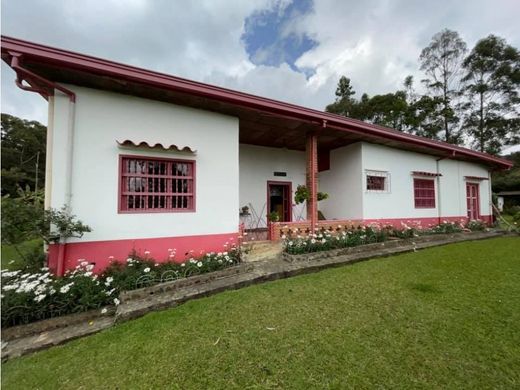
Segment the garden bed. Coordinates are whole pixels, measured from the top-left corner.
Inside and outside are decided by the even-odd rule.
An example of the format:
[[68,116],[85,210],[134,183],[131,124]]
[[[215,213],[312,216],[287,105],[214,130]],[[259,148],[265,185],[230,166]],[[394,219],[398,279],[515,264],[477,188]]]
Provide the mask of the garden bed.
[[288,262],[301,261],[318,261],[321,259],[374,251],[381,249],[388,249],[407,246],[415,246],[420,243],[429,242],[442,241],[474,236],[481,236],[483,232],[461,232],[459,233],[425,235],[417,237],[400,239],[398,238],[391,238],[386,241],[349,247],[328,250],[297,254],[291,254],[284,251],[282,254],[282,259]]

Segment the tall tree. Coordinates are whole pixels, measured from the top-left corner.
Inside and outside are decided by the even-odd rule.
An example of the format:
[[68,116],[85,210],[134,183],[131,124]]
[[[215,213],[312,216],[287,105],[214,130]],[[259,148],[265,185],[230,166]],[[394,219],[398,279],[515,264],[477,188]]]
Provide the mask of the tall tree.
[[14,197],[18,196],[18,187],[26,188],[27,186],[32,190],[44,187],[45,175],[46,127],[38,122],[25,120],[6,114],[1,113],[1,160],[2,166],[1,171],[2,187],[1,191],[2,195],[9,194]]
[[442,119],[442,128],[444,132],[444,141],[452,143],[461,143],[461,138],[458,130],[456,127],[459,121],[459,117],[457,114],[457,108],[456,99],[460,91],[460,70],[467,48],[465,43],[457,32],[445,29],[434,35],[430,44],[422,50],[419,59],[421,65],[420,69],[425,72],[427,78],[423,80],[431,98],[435,101],[440,101],[441,105],[435,105],[436,115]]
[[475,146],[479,151],[498,154],[503,146],[520,142],[520,55],[517,49],[507,44],[505,40],[494,35],[490,35],[479,41],[464,61],[463,66],[465,73],[463,79],[465,83],[465,97],[464,106],[467,110],[464,122],[464,128],[472,139]]
[[350,84],[351,80],[345,76],[341,76],[335,93],[336,97],[335,102],[331,104],[326,107],[326,111],[329,112],[349,117],[355,117],[354,115],[355,113],[357,102],[353,97],[355,94],[355,92]]

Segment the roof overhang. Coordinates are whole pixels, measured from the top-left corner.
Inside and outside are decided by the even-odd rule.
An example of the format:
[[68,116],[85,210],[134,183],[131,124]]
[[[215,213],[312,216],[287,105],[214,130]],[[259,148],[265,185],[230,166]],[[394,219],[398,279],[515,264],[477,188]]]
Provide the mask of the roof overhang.
[[329,150],[361,141],[386,145],[401,149],[425,153],[445,158],[450,158],[481,163],[496,169],[507,169],[513,165],[511,161],[498,157],[442,142],[404,133],[399,131],[328,113],[228,89],[197,82],[85,55],[8,37],[1,36],[1,58],[10,66],[15,55],[23,67],[38,76],[51,82],[69,84],[105,90],[198,108],[238,117],[240,122],[240,142],[255,145],[281,147],[298,150],[305,150],[305,134],[311,130],[319,134],[319,150]]

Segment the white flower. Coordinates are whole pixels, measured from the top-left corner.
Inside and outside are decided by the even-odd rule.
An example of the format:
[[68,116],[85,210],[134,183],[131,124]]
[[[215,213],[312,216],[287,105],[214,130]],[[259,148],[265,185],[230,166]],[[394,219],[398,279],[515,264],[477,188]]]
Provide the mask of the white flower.
[[293,241],[289,241],[288,245],[291,246],[293,246]]
[[131,258],[127,258],[126,261],[128,263],[132,263],[133,261],[133,259]]
[[108,310],[106,309],[108,308],[104,308],[101,310],[101,314],[106,314]]
[[144,253],[145,255],[149,255],[150,253],[150,251],[145,251]]
[[180,267],[181,265],[181,267],[185,267],[186,264],[185,263],[181,263]]
[[199,268],[202,267],[203,263],[199,261],[198,263],[197,261],[197,265]]
[[43,300],[46,296],[45,294],[39,294],[41,295],[37,295],[34,299],[35,302],[39,302]]
[[60,288],[60,293],[64,293],[63,294],[67,293],[70,289],[71,288],[67,285],[64,286]]
[[161,264],[158,263],[155,263],[154,266],[157,267]]
[[114,300],[113,301],[116,306],[120,304],[120,300],[118,298],[114,298]]
[[109,286],[113,281],[113,277],[107,277],[105,283],[104,282],[105,286]]
[[150,272],[150,268],[148,267],[144,269],[143,272],[146,273]]
[[109,296],[115,291],[115,288],[114,288],[110,290],[105,292],[106,295]]
[[222,264],[222,259],[218,259],[218,263],[221,264]]

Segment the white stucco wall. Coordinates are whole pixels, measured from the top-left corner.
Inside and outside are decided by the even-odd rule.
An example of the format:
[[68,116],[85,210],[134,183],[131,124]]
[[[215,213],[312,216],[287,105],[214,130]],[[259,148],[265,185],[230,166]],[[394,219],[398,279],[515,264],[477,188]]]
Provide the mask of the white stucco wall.
[[[373,144],[363,143],[362,150],[363,190],[363,215],[365,219],[394,218],[414,218],[443,217],[461,217],[467,215],[466,196],[466,176],[489,177],[486,167],[472,163],[447,159],[440,160],[438,164],[441,176],[435,180],[436,198],[436,207],[427,209],[415,208],[414,203],[413,178],[412,171],[437,172],[437,157]],[[386,193],[366,192],[366,170],[386,171],[390,173],[390,191]],[[489,194],[489,180],[479,181],[480,201],[480,215],[490,215]]]
[[330,153],[330,170],[319,172],[319,191],[325,192],[329,194],[329,198],[319,202],[319,208],[327,219],[359,219],[363,218],[362,166],[361,143],[355,144],[333,150]]
[[[228,233],[237,231],[239,222],[238,213],[239,204],[238,191],[239,176],[238,159],[238,119],[218,114],[130,96],[71,86],[67,86],[77,94],[74,146],[72,190],[72,212],[85,223],[91,226],[93,231],[85,235],[81,241],[166,237]],[[196,161],[196,212],[136,214],[118,214],[118,190],[119,158],[121,154],[190,159]],[[57,94],[51,113],[53,117],[52,189],[50,202],[52,207],[59,208],[65,203],[65,195],[67,124],[69,101],[65,96]],[[120,148],[115,141],[124,139],[187,146],[198,151],[194,154],[133,148]]]
[[[291,199],[293,206],[292,220],[295,221],[306,218],[306,211],[304,205],[294,205],[294,193],[298,185],[305,185],[306,166],[304,152],[240,144],[239,149],[240,183],[240,207],[248,206],[252,214],[256,213],[259,218],[252,216],[243,220],[247,228],[266,227],[267,203],[267,181],[292,182],[292,187]],[[286,177],[273,176],[275,171],[288,173]]]

